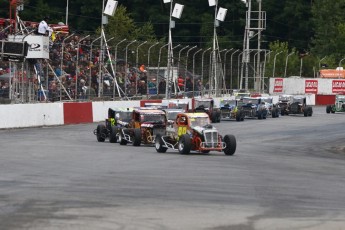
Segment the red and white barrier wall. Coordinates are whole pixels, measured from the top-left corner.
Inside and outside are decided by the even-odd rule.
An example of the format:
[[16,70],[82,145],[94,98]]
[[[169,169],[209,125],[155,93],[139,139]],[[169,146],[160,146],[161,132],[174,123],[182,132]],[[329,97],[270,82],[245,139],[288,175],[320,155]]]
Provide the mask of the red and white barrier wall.
[[25,104],[12,104],[0,105],[0,129],[14,128],[35,127],[43,126],[64,125],[96,122],[105,120],[107,116],[109,107],[136,107],[140,106],[140,101],[109,101],[104,102],[75,102],[53,103]]
[[315,101],[311,105],[322,105],[333,104],[335,100],[335,95],[340,94],[345,94],[345,79],[334,79],[312,78],[301,78],[292,77],[288,78],[270,78],[270,89],[269,94],[284,94],[301,95],[310,94],[315,95]]

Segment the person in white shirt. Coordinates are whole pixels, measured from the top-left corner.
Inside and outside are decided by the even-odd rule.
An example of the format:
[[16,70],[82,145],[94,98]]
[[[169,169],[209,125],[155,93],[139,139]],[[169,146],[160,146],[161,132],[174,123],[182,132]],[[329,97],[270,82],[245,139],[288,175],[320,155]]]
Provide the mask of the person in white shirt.
[[49,19],[49,17],[45,17],[39,24],[38,29],[38,34],[41,35],[45,36],[49,36],[53,30],[52,29],[52,28],[48,26],[47,22]]

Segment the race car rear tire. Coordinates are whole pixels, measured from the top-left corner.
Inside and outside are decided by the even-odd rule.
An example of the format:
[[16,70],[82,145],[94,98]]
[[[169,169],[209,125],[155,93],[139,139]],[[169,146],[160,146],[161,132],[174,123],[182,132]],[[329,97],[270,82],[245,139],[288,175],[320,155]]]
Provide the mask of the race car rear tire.
[[216,122],[219,123],[220,123],[221,119],[221,115],[220,111],[217,111],[216,114]]
[[111,128],[109,138],[109,142],[112,143],[117,143],[117,138],[118,128],[115,126],[111,126]]
[[331,110],[331,105],[327,105],[326,108],[326,113],[330,114],[328,113],[330,113],[332,109]]
[[236,121],[239,121],[237,122],[241,121],[241,111],[239,110],[237,111],[235,117],[236,115]]
[[96,134],[98,143],[99,142],[103,142],[105,141],[106,133],[106,129],[105,125],[101,124],[100,123],[97,127],[97,132]]
[[263,119],[263,115],[262,110],[258,110],[257,115],[258,113],[258,119],[261,120]]
[[310,107],[307,107],[308,116],[312,116],[313,112],[313,111],[312,107],[308,106]]
[[134,133],[133,138],[133,146],[140,146],[141,142],[141,130],[137,128],[135,130],[134,128],[133,135]]
[[308,115],[308,107],[305,107],[303,113],[304,113],[304,117],[307,117]]
[[185,134],[181,136],[178,143],[178,149],[180,154],[189,154],[191,149],[191,139],[189,135],[187,134]]
[[234,135],[225,135],[223,139],[223,142],[224,140],[226,146],[223,150],[225,154],[226,155],[234,155],[234,154],[236,150],[236,139]]
[[241,110],[240,114],[241,116],[241,121],[244,121],[245,116],[244,111]]
[[211,114],[211,121],[212,123],[216,123],[217,121],[217,115],[216,111],[213,111]]
[[279,111],[277,107],[275,110],[276,114],[276,118],[280,117],[279,116]]
[[164,153],[166,152],[168,148],[166,147],[164,147],[164,143],[162,139],[162,136],[159,134],[157,134],[155,138],[155,148],[158,153]]

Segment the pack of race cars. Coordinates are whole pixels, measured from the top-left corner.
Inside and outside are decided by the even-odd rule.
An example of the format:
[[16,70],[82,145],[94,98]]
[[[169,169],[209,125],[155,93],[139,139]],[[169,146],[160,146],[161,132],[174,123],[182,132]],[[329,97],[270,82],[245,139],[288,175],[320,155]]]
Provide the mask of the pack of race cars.
[[[268,117],[276,118],[282,116],[293,114],[300,114],[306,117],[312,116],[313,111],[311,106],[307,106],[305,97],[298,96],[282,95],[279,99],[279,103],[273,103],[272,97],[257,97],[243,96],[232,99],[222,99],[219,104],[219,107],[215,107],[213,99],[209,98],[201,98],[195,99],[193,109],[188,109],[188,104],[183,104],[169,103],[169,106],[164,106],[156,105],[147,107],[129,108],[108,108],[108,116],[105,120],[105,124],[98,124],[94,132],[98,142],[103,142],[107,139],[112,143],[118,143],[122,145],[130,144],[134,146],[147,145],[153,145],[158,153],[163,153],[169,150],[177,151],[181,154],[188,154],[192,151],[202,153],[207,153],[211,151],[224,152],[225,155],[233,155],[236,151],[236,139],[234,135],[230,134],[220,134],[216,128],[212,123],[217,123],[223,120],[230,120],[243,121],[249,118],[255,118],[262,120]],[[327,109],[328,114],[333,111],[329,105]]]

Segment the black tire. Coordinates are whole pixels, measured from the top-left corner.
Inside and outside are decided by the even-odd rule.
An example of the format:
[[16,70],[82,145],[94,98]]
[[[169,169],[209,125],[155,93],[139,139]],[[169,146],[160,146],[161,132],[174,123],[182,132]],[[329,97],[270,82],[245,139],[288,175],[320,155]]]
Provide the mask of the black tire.
[[118,141],[120,144],[121,145],[127,145],[128,141],[127,143],[127,140],[125,140],[122,132],[128,133],[125,131],[127,130],[120,130],[119,136],[117,137],[119,137]]
[[332,110],[331,105],[327,105],[326,108],[326,113],[328,113],[328,115],[331,111]]
[[274,108],[271,110],[272,118],[276,118],[276,108]]
[[216,123],[217,121],[217,115],[216,111],[213,111],[211,115],[211,121],[212,123]]
[[189,154],[191,149],[191,139],[189,135],[187,134],[185,134],[181,136],[178,143],[178,149],[180,154]]
[[109,138],[109,142],[112,143],[117,143],[117,140],[118,136],[117,138],[118,128],[115,126],[111,126],[111,128]]
[[220,111],[215,112],[217,113],[217,121],[215,122],[220,123],[221,119],[221,115]]
[[236,121],[239,121],[237,122],[241,121],[241,111],[239,110],[237,110],[235,117],[236,115]]
[[105,125],[101,124],[100,123],[97,127],[97,132],[96,137],[97,135],[97,141],[100,142],[104,142],[106,137],[106,129]]
[[245,116],[244,111],[241,110],[240,115],[241,113],[241,121],[244,121]]
[[305,107],[303,111],[304,117],[307,117],[308,115],[308,107]]
[[135,130],[134,128],[133,135],[133,146],[140,146],[141,142],[141,130],[137,128]]
[[155,148],[158,153],[164,153],[166,152],[168,148],[163,146],[164,144],[163,139],[162,141],[162,136],[159,134],[157,134],[155,138]]
[[225,154],[226,155],[234,155],[234,154],[236,150],[236,139],[234,135],[225,135],[223,139],[223,142],[224,140],[226,146],[223,150]]
[[262,110],[258,110],[257,113],[259,121],[260,120],[264,119],[263,118],[263,115]]
[[285,107],[281,107],[281,116],[284,116],[285,114]]
[[277,107],[276,109],[276,118],[280,117],[279,116],[279,111]]
[[312,107],[307,107],[308,115],[308,116],[312,116],[313,112],[313,111]]

